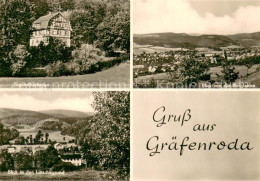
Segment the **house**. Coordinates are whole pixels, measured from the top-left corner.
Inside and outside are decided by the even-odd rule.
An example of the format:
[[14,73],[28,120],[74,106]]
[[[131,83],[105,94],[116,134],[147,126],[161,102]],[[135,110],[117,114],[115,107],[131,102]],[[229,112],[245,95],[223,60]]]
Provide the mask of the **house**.
[[16,153],[18,151],[16,147],[12,146],[8,146],[10,147],[7,147],[8,153]]
[[56,143],[54,146],[54,147],[56,150],[60,150],[64,148],[64,145],[60,143]]
[[65,154],[60,156],[62,161],[65,162],[69,162],[76,166],[81,166],[81,165],[86,163],[81,154]]
[[70,38],[71,32],[72,30],[70,25],[70,21],[65,18],[62,14],[58,12],[59,13],[51,13],[45,16],[43,16],[34,21],[32,25],[32,34],[30,38],[30,46],[37,46],[42,42],[46,45],[48,44],[50,36],[51,37],[56,38],[64,42],[67,47],[70,47]]

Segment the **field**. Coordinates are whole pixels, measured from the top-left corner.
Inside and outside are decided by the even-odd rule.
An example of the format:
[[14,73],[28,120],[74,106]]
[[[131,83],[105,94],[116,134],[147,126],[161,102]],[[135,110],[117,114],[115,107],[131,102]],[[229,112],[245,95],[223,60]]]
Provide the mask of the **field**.
[[[67,141],[74,139],[76,138],[66,135],[61,135],[61,131],[44,130],[40,130],[42,131],[42,133],[46,134],[44,133],[49,133],[49,139],[51,139],[53,141],[62,142],[64,141],[63,139],[65,136],[65,141]],[[38,133],[39,129],[16,129],[18,130],[20,134],[18,135],[23,136],[26,138],[28,136],[32,135],[33,139],[37,133]]]
[[[239,77],[245,77],[247,74],[247,67],[245,66],[234,66],[236,71],[239,71]],[[211,67],[210,69],[210,73],[211,73],[213,78],[217,77],[216,76],[216,72],[217,73],[221,75],[221,70],[223,69],[219,66],[217,67]],[[257,71],[257,68],[260,67],[260,65],[254,65],[249,69],[248,73],[251,74]]]
[[44,175],[43,174],[41,175],[36,174],[30,175],[11,175],[6,172],[1,172],[0,175],[0,180],[101,180],[102,178],[102,174],[103,176],[106,172],[90,170],[86,171],[70,172],[68,172],[63,175],[50,175],[52,174]]
[[108,87],[115,88],[130,88],[130,66],[129,62],[125,62],[127,63],[122,63],[106,70],[92,74],[81,75],[73,76],[49,77],[35,78],[16,78],[12,77],[4,78],[0,78],[0,88],[104,88]]
[[[256,71],[258,70],[256,69],[260,67],[260,65],[253,65],[248,71],[250,75],[248,77],[247,74],[247,67],[245,66],[235,66],[236,71],[239,71],[239,78],[236,82],[241,81],[246,82],[252,84],[253,84],[257,87],[260,87],[260,71]],[[136,79],[141,80],[147,80],[153,78],[156,80],[161,81],[165,81],[166,84],[169,77],[169,74],[167,73],[159,73],[157,74],[148,75],[144,76],[141,76]],[[217,78],[216,74],[222,75],[221,70],[223,69],[219,66],[217,67],[211,67],[209,71],[210,74],[211,72],[211,77],[212,79],[216,79]]]
[[255,73],[254,73],[251,75],[250,75],[247,77],[241,80],[242,81],[247,82],[251,82],[249,83],[254,84],[258,89],[260,86],[260,71],[259,71]]
[[178,49],[174,48],[170,48],[157,46],[149,45],[139,45],[134,43],[134,54],[140,54],[144,52],[147,53],[162,52],[172,51],[176,51]]

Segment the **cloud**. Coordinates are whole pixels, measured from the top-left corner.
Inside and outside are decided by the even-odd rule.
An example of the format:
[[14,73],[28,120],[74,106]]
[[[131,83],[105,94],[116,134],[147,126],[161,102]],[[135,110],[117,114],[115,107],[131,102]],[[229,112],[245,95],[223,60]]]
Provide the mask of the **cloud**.
[[[43,110],[62,109],[79,111],[86,112],[93,112],[93,107],[92,109],[91,105],[93,101],[93,97],[91,96],[86,96],[85,97],[83,93],[78,93],[78,95],[82,94],[82,96],[73,97],[69,96],[70,92],[62,92],[64,93],[59,92],[60,96],[56,95],[58,98],[53,99],[53,94],[47,93],[38,94],[36,93],[28,94],[30,93],[24,94],[20,94],[22,93],[17,94],[4,92],[1,92],[0,99],[0,107],[5,108],[20,109],[38,111]],[[44,95],[45,99],[41,99],[37,98]]]
[[247,33],[260,31],[260,6],[241,6],[234,12],[230,15],[220,16],[222,17],[216,16],[212,13],[207,12],[203,17],[197,11],[193,9],[189,2],[186,0],[134,0],[134,33],[138,34],[141,33],[153,33],[164,32],[187,33],[210,34],[224,34]]

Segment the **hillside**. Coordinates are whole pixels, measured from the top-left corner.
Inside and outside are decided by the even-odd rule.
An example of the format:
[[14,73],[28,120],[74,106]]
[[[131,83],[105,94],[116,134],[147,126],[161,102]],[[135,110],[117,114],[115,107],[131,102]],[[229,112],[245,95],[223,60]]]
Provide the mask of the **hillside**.
[[39,128],[47,130],[57,130],[61,131],[64,128],[74,124],[78,122],[89,118],[93,116],[93,113],[86,113],[77,111],[67,110],[51,110],[38,112],[34,111],[21,110],[15,109],[0,108],[0,122],[7,127],[13,128],[17,128],[21,129],[22,128],[39,129]]
[[202,47],[217,48],[230,45],[231,44],[233,44],[245,46],[251,46],[258,45],[260,42],[260,32],[255,32],[257,33],[240,34],[230,35],[190,35],[183,33],[164,33],[144,34],[134,35],[134,43],[141,45],[147,45],[160,46],[172,48],[195,48]]
[[49,110],[39,111],[42,113],[55,116],[58,117],[73,117],[82,118],[86,118],[93,115],[95,113],[89,112],[91,113],[86,113],[78,111],[66,110],[56,109],[58,110]]
[[14,125],[20,124],[33,125],[39,121],[45,119],[51,118],[52,116],[45,114],[33,111],[24,110],[14,109],[0,108],[0,119],[3,124]]
[[253,33],[246,33],[240,34],[228,35],[229,39],[230,38],[238,44],[245,46],[252,46],[259,45],[260,43],[260,32],[257,32]]

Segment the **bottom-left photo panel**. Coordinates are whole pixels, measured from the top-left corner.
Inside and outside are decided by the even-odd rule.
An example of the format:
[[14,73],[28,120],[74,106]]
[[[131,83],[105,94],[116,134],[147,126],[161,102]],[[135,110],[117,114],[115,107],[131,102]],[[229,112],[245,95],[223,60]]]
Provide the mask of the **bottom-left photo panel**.
[[17,91],[12,91],[0,90],[0,180],[129,180],[130,170],[130,92],[126,91],[100,91],[96,92],[86,91]]

